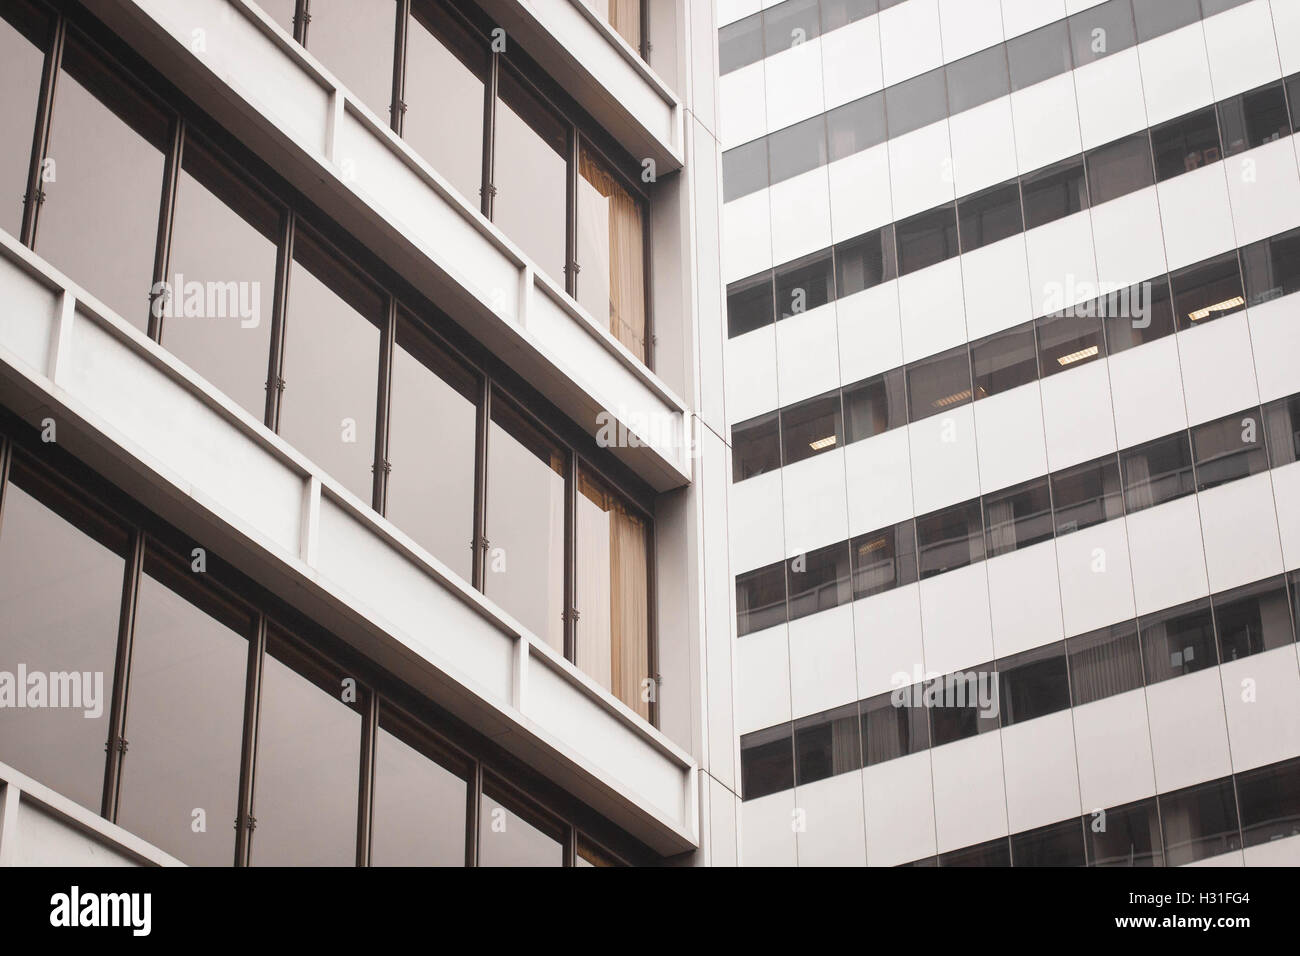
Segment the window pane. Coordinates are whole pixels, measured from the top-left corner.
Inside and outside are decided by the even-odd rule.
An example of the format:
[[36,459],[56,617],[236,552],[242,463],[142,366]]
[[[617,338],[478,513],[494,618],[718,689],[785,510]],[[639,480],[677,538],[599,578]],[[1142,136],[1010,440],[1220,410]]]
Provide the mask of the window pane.
[[[32,676],[65,673],[79,675],[68,690],[67,707],[0,708],[0,759],[96,813],[100,810],[123,578],[126,535],[94,516],[78,492],[55,489],[26,469],[20,458],[15,458],[4,494],[3,525],[0,529],[0,669],[15,675],[22,666],[28,674],[26,693],[31,700]],[[79,692],[83,707],[72,707]]]
[[861,703],[863,747],[865,765],[870,766],[927,749],[930,745],[930,739],[927,712],[923,702],[923,686],[918,684],[875,696]]
[[1222,157],[1220,146],[1217,116],[1213,106],[1176,119],[1152,129],[1151,133],[1155,159],[1157,181],[1163,181],[1219,161]]
[[380,334],[385,308],[380,294],[300,228],[295,239],[286,314],[284,354],[284,391],[281,401],[279,433],[366,503],[371,502],[373,471]]
[[953,115],[1008,95],[1010,91],[1010,83],[1006,50],[1003,44],[999,43],[984,50],[947,65],[945,69],[947,84],[949,111]]
[[1132,0],[1139,42],[1144,42],[1198,21],[1201,14],[1198,0]]
[[945,119],[948,114],[946,77],[944,67],[936,69],[888,87],[884,91],[888,133],[892,139]]
[[[40,209],[36,251],[142,331],[147,327],[149,294],[152,279],[168,125],[167,120],[89,53],[74,36],[69,36],[63,58],[63,73],[57,84],[48,155],[55,162],[55,179],[43,184],[46,199]],[[111,233],[98,227],[112,223]]]
[[967,348],[962,346],[906,367],[910,420],[914,422],[969,402],[972,398],[970,360]]
[[1041,377],[1045,377],[1088,363],[1105,355],[1101,320],[1095,314],[1096,310],[1087,304],[1036,320]]
[[801,786],[836,775],[857,770],[862,766],[858,709],[855,703],[831,711],[799,719],[794,724],[796,771],[796,785]]
[[719,31],[719,66],[720,74],[726,74],[758,61],[764,57],[762,14],[756,13],[743,19],[722,27]]
[[969,565],[984,558],[984,539],[981,525],[980,504],[978,499],[916,519],[920,573],[920,578],[924,579],[940,573]]
[[1053,535],[1053,519],[1047,478],[1039,478],[1011,488],[987,494],[983,498],[985,525],[988,530],[988,557],[1004,554],[1050,539]]
[[741,736],[740,743],[743,800],[750,800],[792,788],[794,784],[792,724],[784,724]]
[[846,388],[843,393],[845,424],[845,442],[849,443],[872,437],[885,431],[905,425],[907,420],[904,375],[902,369],[895,369],[881,375]]
[[1011,835],[1011,849],[1013,864],[1018,867],[1035,866],[1084,866],[1086,861],[1083,825],[1078,818]]
[[25,193],[44,57],[50,26],[47,15],[21,0],[0,10],[0,85],[5,94],[0,99],[0,128],[6,130],[4,141],[0,146],[0,228],[17,237],[20,232],[23,209],[22,197]]
[[1130,0],[1112,0],[1070,16],[1069,21],[1074,67],[1081,68],[1115,53],[1131,48],[1137,41]]
[[784,465],[790,465],[821,453],[833,450],[843,444],[843,435],[840,404],[840,395],[838,391],[780,410]]
[[1268,450],[1272,467],[1276,468],[1293,462],[1300,458],[1300,396],[1293,396],[1273,402],[1265,408]]
[[273,21],[282,28],[291,38],[294,33],[294,22],[296,4],[295,0],[257,0],[257,5],[270,16]]
[[724,202],[729,202],[765,188],[769,185],[769,173],[767,139],[765,137],[723,152],[723,180]]
[[938,858],[938,865],[942,867],[1008,867],[1012,865],[1007,837],[1001,837],[985,843],[940,854]]
[[1010,40],[1007,44],[1012,90],[1017,91],[1070,71],[1072,67],[1070,30],[1067,21],[1061,20]]
[[356,859],[356,829],[362,719],[355,703],[344,701],[346,675],[313,659],[274,631],[269,637],[263,672],[258,730],[253,817],[258,821],[251,845],[251,862],[265,866],[353,866]]
[[1223,779],[1191,787],[1158,797],[1163,830],[1167,866],[1180,866],[1242,848],[1232,779]]
[[727,304],[729,337],[735,337],[773,323],[774,319],[774,309],[772,273],[766,272],[759,275],[731,284],[728,288]]
[[[132,646],[125,735],[130,745],[123,759],[118,823],[190,865],[230,866],[234,857],[248,645],[255,624],[250,613],[202,591],[186,565],[177,566],[149,552],[141,579]],[[202,810],[205,830],[195,833],[196,812]]]
[[578,245],[578,301],[643,363],[646,359],[646,308],[644,211],[642,202],[633,196],[595,155],[584,147],[580,155],[577,223]]
[[1227,662],[1289,645],[1295,640],[1286,585],[1283,577],[1279,576],[1268,580],[1247,585],[1213,596],[1212,600],[1221,660]]
[[892,225],[844,242],[835,247],[834,253],[837,275],[837,296],[843,298],[897,277],[897,266]]
[[162,344],[260,420],[264,419],[280,214],[267,200],[244,183],[191,136],[184,147],[175,208],[168,281],[164,298],[156,298],[152,306],[162,319]]
[[914,523],[910,520],[884,529],[858,536],[850,541],[855,600],[915,582],[918,574]]
[[1191,431],[1192,445],[1196,469],[1197,491],[1203,491],[1221,484],[1268,470],[1261,409],[1255,408],[1220,420],[1194,427]]
[[805,553],[789,560],[786,565],[789,596],[789,616],[791,621],[850,602],[852,598],[848,542],[839,543]]
[[1248,304],[1254,306],[1300,291],[1300,230],[1293,231],[1246,246],[1241,250]]
[[1146,680],[1150,684],[1195,672],[1218,663],[1209,599],[1202,599],[1176,608],[1141,617],[1139,621]]
[[1154,280],[1137,284],[1109,295],[1098,301],[1105,303],[1106,349],[1111,354],[1172,334],[1175,330],[1172,301],[1167,275]]
[[1236,253],[1232,252],[1178,271],[1171,275],[1176,317],[1179,329],[1183,330],[1197,324],[1239,311],[1245,307],[1244,291]]
[[785,570],[784,561],[736,576],[737,623],[738,637],[771,627],[786,623],[787,615]]
[[1224,156],[1230,156],[1291,135],[1291,126],[1281,81],[1224,101],[1218,105]]
[[764,10],[765,56],[772,56],[790,48],[797,44],[818,37],[820,30],[818,0],[784,0]]
[[1089,866],[1126,867],[1164,866],[1159,818],[1154,797],[1130,804],[1105,810],[1104,815],[1091,813],[1084,817]]
[[1240,801],[1241,823],[1246,847],[1251,847],[1300,834],[1300,760],[1294,759],[1236,774],[1237,795]]
[[1131,513],[1193,493],[1193,475],[1189,442],[1185,431],[1121,452],[1121,460],[1126,510]]
[[1021,177],[1025,224],[1026,229],[1033,229],[1088,208],[1088,201],[1085,180],[1083,159],[1072,158],[1047,169]]
[[773,412],[734,426],[732,432],[733,466],[733,483],[747,478],[775,470],[781,466],[781,455],[777,412]]
[[1005,392],[1038,379],[1038,371],[1035,336],[1033,323],[1029,322],[1017,327],[988,337],[972,344],[971,349],[976,400]]
[[888,137],[886,125],[884,93],[875,93],[826,112],[829,146],[829,158],[832,162],[885,143]]
[[649,531],[645,518],[595,475],[580,468],[576,518],[576,600],[579,613],[576,629],[576,665],[644,719],[649,719],[650,636],[649,629]]
[[812,310],[828,303],[835,297],[831,252],[827,249],[778,268],[775,273],[775,287],[778,318],[784,319]]
[[1051,475],[1051,481],[1057,534],[1066,534],[1121,516],[1123,512],[1122,494],[1117,460],[1113,455],[1108,457],[1062,470]]
[[497,108],[497,124],[494,154],[496,166],[494,181],[497,190],[494,207],[494,221],[536,264],[563,287],[565,279],[567,232],[567,150],[568,136],[565,125],[516,79],[510,70],[503,68],[500,72],[500,98]]
[[420,333],[410,317],[400,312],[392,360],[386,515],[391,521],[467,581],[471,578],[478,380]]
[[997,663],[999,686],[999,705],[1003,727],[1060,711],[1070,706],[1070,690],[1067,669],[1066,645],[1061,641],[1005,658]]
[[489,541],[486,564],[485,593],[542,640],[562,654],[564,645],[565,477],[568,467],[567,454],[499,396],[494,394],[488,440],[486,533]]
[[1019,188],[1018,182],[1012,182],[960,200],[958,206],[961,247],[963,252],[970,252],[997,241],[1021,233],[1024,229]]
[[899,222],[896,227],[900,275],[904,275],[949,259],[959,254],[955,205],[948,205]]
[[827,157],[826,132],[824,118],[820,115],[772,133],[767,138],[771,183],[781,182],[824,165]]
[[828,32],[878,12],[877,0],[821,0],[821,19],[823,31]]
[[1143,686],[1143,673],[1141,653],[1136,626],[1132,621],[1116,625],[1066,639],[1073,706],[1081,707],[1092,702],[1123,693]]
[[307,35],[307,48],[385,124],[389,123],[393,81],[394,34],[397,12],[396,0],[312,0],[310,8],[311,19]]
[[634,50],[640,53],[641,47],[641,26],[642,4],[646,0],[583,0],[601,19],[609,24]]
[[928,711],[930,715],[932,746],[937,747],[986,732],[997,730],[999,726],[998,676],[990,663],[964,671],[955,672],[926,682],[925,692]]
[[506,799],[504,792],[485,785],[480,811],[479,832],[479,866],[486,867],[502,866],[521,867],[563,867],[563,851],[559,826],[518,802]]
[[1150,139],[1145,131],[1090,151],[1086,156],[1090,203],[1094,206],[1127,195],[1152,185],[1154,180]]
[[415,0],[408,25],[403,138],[476,209],[480,206],[482,170],[484,83],[489,60],[483,43],[449,15],[440,0]]
[[371,857],[372,866],[463,866],[465,862],[465,841],[467,785],[458,766],[409,722],[387,711],[381,711],[376,741]]

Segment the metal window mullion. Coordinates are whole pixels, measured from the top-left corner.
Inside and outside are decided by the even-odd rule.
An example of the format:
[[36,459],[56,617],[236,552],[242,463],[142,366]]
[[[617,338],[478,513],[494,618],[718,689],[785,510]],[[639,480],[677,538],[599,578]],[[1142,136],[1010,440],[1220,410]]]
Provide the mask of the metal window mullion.
[[654,521],[650,519],[647,523],[647,561],[648,573],[647,577],[648,643],[648,663],[652,694],[649,704],[649,721],[653,727],[659,728],[661,678],[659,667],[658,615],[657,611],[658,589],[657,552]]
[[307,41],[307,28],[311,18],[310,9],[310,0],[296,0],[293,25],[294,29],[294,38],[301,46],[306,47]]
[[296,215],[291,208],[285,208],[282,214],[281,236],[278,245],[272,315],[271,344],[268,359],[268,370],[264,424],[274,432],[278,432],[282,393],[284,388],[283,365],[288,294],[296,226]]
[[372,507],[380,514],[386,514],[388,483],[388,478],[391,467],[389,460],[389,450],[393,364],[397,318],[397,301],[390,295],[387,300],[386,319],[382,333],[378,375],[375,441],[373,464]]
[[494,202],[496,193],[495,178],[495,133],[496,107],[499,91],[500,53],[493,51],[490,55],[487,81],[485,82],[484,103],[482,162],[481,179],[481,212],[487,219],[492,220],[494,215]]
[[163,318],[156,305],[156,296],[167,294],[155,292],[161,283],[166,283],[169,271],[175,212],[181,165],[185,140],[186,124],[183,116],[174,114],[171,125],[171,141],[165,163],[160,202],[152,282],[148,297],[149,309],[147,328],[149,337],[156,342],[162,342]]
[[578,292],[578,275],[580,271],[577,246],[577,208],[579,185],[580,152],[581,148],[580,135],[575,124],[569,123],[568,128],[568,147],[566,189],[566,250],[565,283],[566,292],[576,300]]
[[119,803],[121,772],[126,743],[124,736],[127,695],[132,652],[133,635],[145,549],[145,533],[137,529],[132,534],[129,557],[125,564],[110,709],[109,733],[106,742],[106,760],[101,805],[101,815],[111,822],[116,822]]
[[378,695],[373,688],[367,688],[364,695],[364,710],[362,716],[357,824],[356,865],[360,867],[369,867],[371,863],[375,765],[378,719]]
[[258,614],[255,633],[249,643],[245,690],[239,785],[235,825],[236,837],[234,866],[245,867],[250,864],[252,836],[256,823],[253,813],[253,802],[258,726],[260,717],[260,697],[267,639],[267,621],[265,615]]
[[405,99],[406,64],[407,58],[407,40],[411,10],[411,0],[396,0],[396,19],[394,39],[394,63],[392,89],[390,108],[390,127],[400,137],[403,133],[406,106]]
[[476,760],[472,765],[467,781],[465,867],[477,867],[479,863],[479,832],[483,783],[483,767],[481,762]]
[[577,619],[578,615],[576,589],[576,561],[577,553],[576,530],[578,483],[578,460],[574,449],[568,449],[565,489],[564,526],[564,563],[563,588],[564,624],[563,633],[564,655],[567,660],[576,664]]
[[41,184],[43,164],[50,140],[54,99],[65,46],[67,26],[66,18],[61,15],[55,17],[44,62],[31,148],[19,240],[29,248],[34,248],[35,244],[40,207],[44,200],[44,192]]
[[577,828],[570,824],[566,824],[564,831],[563,848],[563,861],[562,865],[565,867],[575,867],[577,856]]
[[470,545],[472,551],[471,580],[472,586],[481,592],[485,592],[486,556],[489,545],[486,533],[487,487],[487,462],[492,393],[490,380],[485,373],[480,380],[480,391],[476,411],[476,426],[473,519],[472,539]]

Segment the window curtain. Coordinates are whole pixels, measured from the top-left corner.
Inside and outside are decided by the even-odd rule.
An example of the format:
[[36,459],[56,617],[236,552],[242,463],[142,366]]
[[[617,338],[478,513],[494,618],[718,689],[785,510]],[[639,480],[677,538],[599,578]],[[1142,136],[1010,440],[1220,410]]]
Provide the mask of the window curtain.
[[860,740],[858,730],[858,718],[856,713],[849,716],[833,720],[831,724],[832,738],[831,742],[832,774],[839,774],[852,771],[861,767]]
[[1293,419],[1288,405],[1284,405],[1266,415],[1266,428],[1269,447],[1275,467],[1296,461],[1297,433],[1300,428]]
[[612,665],[613,694],[643,717],[649,720],[649,702],[643,699],[642,683],[649,675],[648,553],[646,524],[642,519],[626,510],[618,500],[613,500],[609,511],[610,571],[610,634]]
[[1149,463],[1145,454],[1140,453],[1132,456],[1125,461],[1125,475],[1127,487],[1128,504],[1131,511],[1152,506],[1155,502]]
[[1142,685],[1142,672],[1138,640],[1123,639],[1102,643],[1072,655],[1070,675],[1076,700],[1093,701],[1112,696]]
[[872,762],[879,762],[905,755],[909,752],[908,741],[908,722],[910,714],[909,708],[894,708],[892,704],[870,712],[866,724],[867,738],[864,742],[864,755],[869,756]]
[[1009,552],[1015,550],[1017,541],[1013,503],[1010,498],[989,503],[988,509],[990,553],[995,555]]
[[[610,332],[636,356],[644,362],[646,358],[646,330],[643,217],[641,207],[630,193],[615,181],[588,151],[582,150],[580,157],[580,175],[606,200],[608,216],[608,266],[609,310],[607,319]],[[592,268],[597,264],[587,263],[586,268]]]
[[641,42],[641,6],[642,0],[608,0],[608,18],[611,25],[628,43],[635,50],[640,50]]

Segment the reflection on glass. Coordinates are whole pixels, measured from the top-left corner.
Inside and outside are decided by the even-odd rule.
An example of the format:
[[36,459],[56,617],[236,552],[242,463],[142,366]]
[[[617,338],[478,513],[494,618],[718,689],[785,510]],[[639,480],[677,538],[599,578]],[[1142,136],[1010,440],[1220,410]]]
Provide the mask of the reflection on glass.
[[0,87],[5,91],[0,100],[0,127],[7,132],[0,146],[0,227],[15,237],[19,235],[23,210],[22,197],[25,192],[44,56],[43,50],[49,30],[48,18],[31,7],[23,0],[5,5],[0,14]]
[[376,743],[371,862],[373,866],[463,866],[465,861],[465,821],[467,785],[463,777],[449,769],[450,764],[404,720],[386,712],[381,714]]
[[646,357],[646,293],[644,267],[644,223],[641,206],[590,151],[583,147],[580,155],[577,221],[579,277],[578,282],[578,300],[598,322],[607,322],[610,332],[643,362]]
[[311,0],[307,47],[321,62],[383,122],[387,125],[392,94],[394,39],[397,11],[395,0]]
[[480,809],[479,832],[479,865],[485,867],[499,866],[554,867],[563,866],[563,851],[557,827],[537,815],[513,804],[507,807],[498,795],[485,786]]

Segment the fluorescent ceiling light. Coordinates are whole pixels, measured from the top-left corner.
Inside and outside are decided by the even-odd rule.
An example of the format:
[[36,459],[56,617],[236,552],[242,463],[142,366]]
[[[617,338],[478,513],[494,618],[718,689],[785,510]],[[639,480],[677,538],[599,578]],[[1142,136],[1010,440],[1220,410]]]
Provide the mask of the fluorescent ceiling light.
[[1208,317],[1215,312],[1222,312],[1233,308],[1237,308],[1245,305],[1244,297],[1238,296],[1233,298],[1204,308],[1188,314],[1191,321],[1195,322]]
[[960,392],[932,402],[932,406],[936,408],[944,408],[971,398],[971,389],[967,389]]
[[816,440],[810,443],[810,448],[815,451],[819,451],[832,446],[836,444],[837,440],[837,436],[832,435]]
[[1066,366],[1087,358],[1095,357],[1098,353],[1099,347],[1095,345],[1057,358],[1060,366]]

